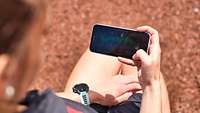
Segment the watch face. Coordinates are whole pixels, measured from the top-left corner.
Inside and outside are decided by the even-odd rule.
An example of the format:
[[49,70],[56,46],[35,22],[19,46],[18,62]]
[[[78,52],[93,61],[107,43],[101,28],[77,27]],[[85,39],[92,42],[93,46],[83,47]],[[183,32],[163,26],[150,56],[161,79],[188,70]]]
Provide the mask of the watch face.
[[73,88],[73,92],[76,93],[80,94],[80,92],[88,92],[89,90],[89,86],[88,85],[84,83],[79,83],[81,84],[76,84]]

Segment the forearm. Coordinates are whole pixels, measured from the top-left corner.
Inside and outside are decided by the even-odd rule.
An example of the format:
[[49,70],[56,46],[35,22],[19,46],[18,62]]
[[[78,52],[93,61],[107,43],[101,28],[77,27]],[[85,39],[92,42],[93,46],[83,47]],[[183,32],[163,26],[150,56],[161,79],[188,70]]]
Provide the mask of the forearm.
[[154,81],[151,85],[147,86],[146,85],[143,91],[143,94],[141,108],[140,113],[161,113],[161,90],[160,81]]
[[161,90],[161,94],[162,100],[161,99],[162,105],[162,113],[170,113],[171,111],[170,110],[170,106],[168,94],[167,88],[165,83],[164,78],[161,72],[160,77]]

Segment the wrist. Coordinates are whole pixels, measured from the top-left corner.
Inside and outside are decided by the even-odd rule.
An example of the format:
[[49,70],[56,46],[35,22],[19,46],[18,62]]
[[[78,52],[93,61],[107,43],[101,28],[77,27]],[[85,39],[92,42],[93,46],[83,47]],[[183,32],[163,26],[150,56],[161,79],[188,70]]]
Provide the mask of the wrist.
[[99,103],[102,99],[103,98],[102,95],[101,95],[96,92],[90,90],[89,92],[90,102],[93,103]]
[[142,82],[144,86],[142,87],[147,86],[156,85],[159,81],[160,83],[160,72],[153,72],[155,73],[151,73],[147,75],[142,78]]
[[147,90],[150,91],[154,91],[152,92],[160,90],[161,84],[160,85],[160,80],[153,80],[149,82],[149,84],[144,85],[143,90],[143,91]]
[[[81,103],[81,100],[80,95],[76,94],[72,92],[65,92],[63,93],[57,93],[57,96],[68,99],[75,101],[79,103]],[[98,96],[97,96],[91,91],[89,91],[88,95],[89,93],[89,99],[91,103],[99,102],[97,101],[99,100]]]

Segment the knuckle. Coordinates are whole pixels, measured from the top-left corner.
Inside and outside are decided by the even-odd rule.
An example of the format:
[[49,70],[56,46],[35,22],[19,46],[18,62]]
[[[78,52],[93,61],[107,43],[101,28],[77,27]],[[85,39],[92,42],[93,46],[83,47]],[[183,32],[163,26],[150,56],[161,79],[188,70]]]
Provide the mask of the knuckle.
[[141,54],[142,50],[140,49],[135,53],[137,54]]
[[154,33],[157,35],[159,35],[159,32],[158,31],[154,29]]
[[150,28],[152,28],[148,25],[144,25],[143,27]]

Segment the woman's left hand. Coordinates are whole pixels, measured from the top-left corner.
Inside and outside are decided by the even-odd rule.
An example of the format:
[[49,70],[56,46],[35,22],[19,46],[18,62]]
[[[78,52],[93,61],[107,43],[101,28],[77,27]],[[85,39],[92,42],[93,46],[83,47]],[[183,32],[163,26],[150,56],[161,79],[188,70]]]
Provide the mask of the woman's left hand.
[[123,76],[125,75],[117,75],[112,78],[113,79],[108,79],[100,83],[96,84],[98,88],[99,89],[91,89],[90,92],[91,102],[96,103],[98,103],[102,105],[106,105],[108,106],[115,105],[124,101],[128,100],[128,99],[134,92],[142,90],[142,89],[139,83],[138,78],[137,76],[129,75]]

